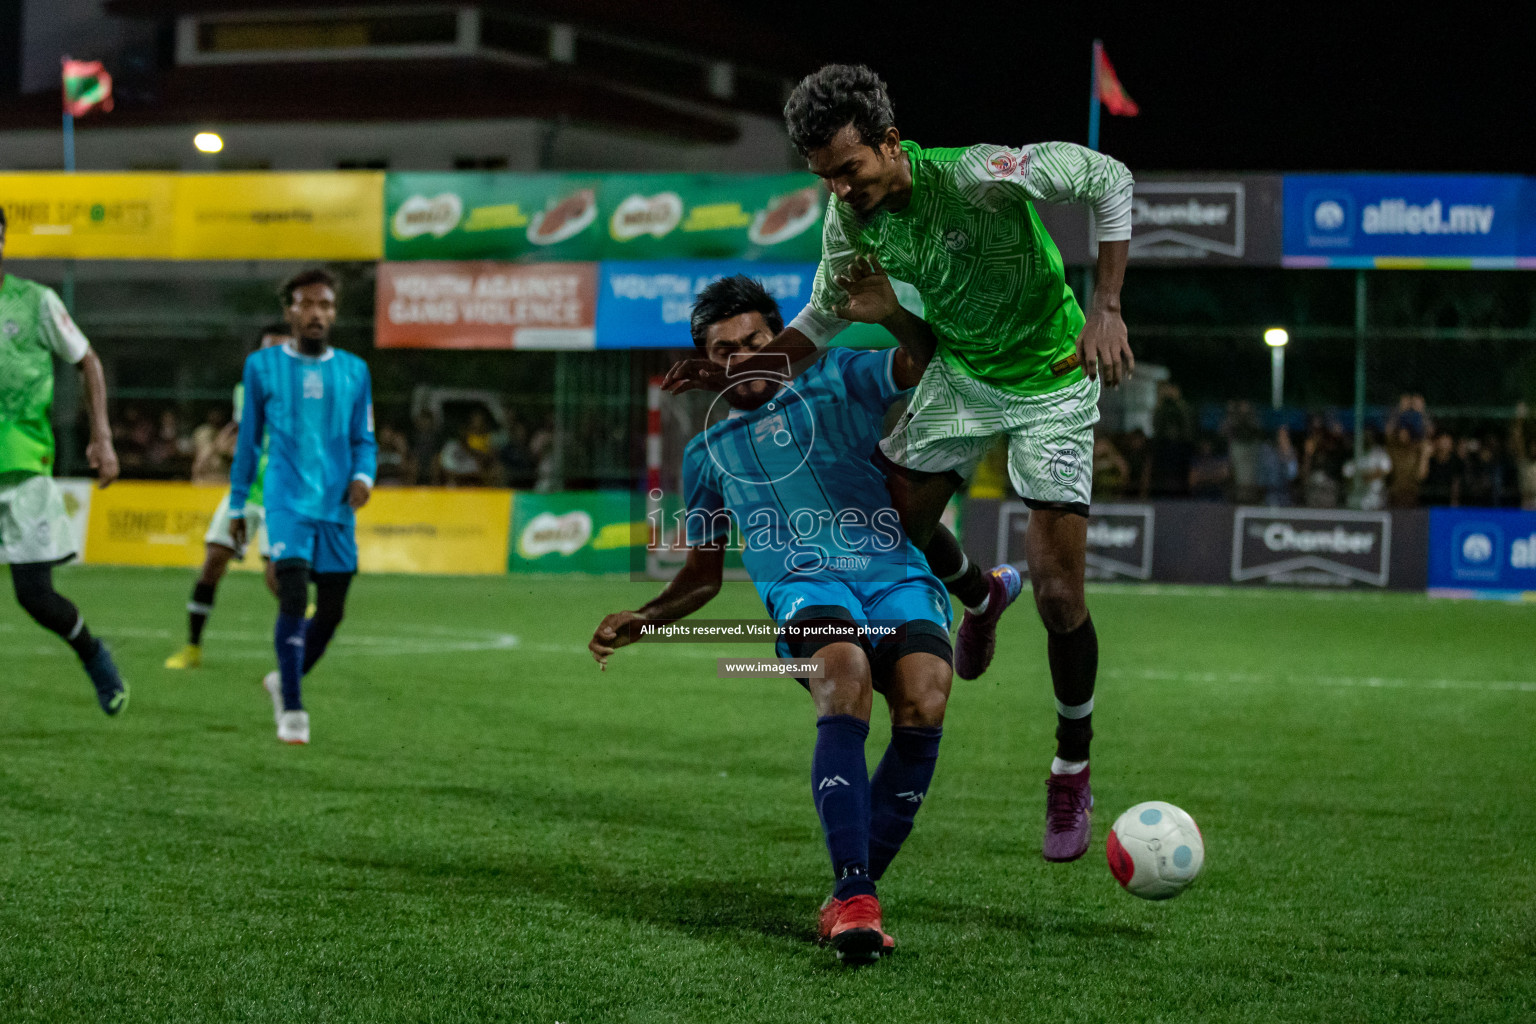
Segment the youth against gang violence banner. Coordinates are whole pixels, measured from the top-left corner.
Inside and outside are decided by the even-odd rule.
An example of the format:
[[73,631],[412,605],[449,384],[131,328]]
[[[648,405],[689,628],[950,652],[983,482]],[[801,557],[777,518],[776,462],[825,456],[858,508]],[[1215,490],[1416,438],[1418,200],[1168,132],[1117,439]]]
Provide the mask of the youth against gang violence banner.
[[385,258],[392,260],[449,259],[492,259],[518,261],[618,259],[626,260],[734,258],[779,261],[818,259],[821,221],[827,192],[808,174],[755,175],[685,174],[569,175],[461,172],[429,174],[390,174],[385,185]]
[[595,344],[597,265],[592,263],[509,264],[505,263],[423,261],[406,263],[381,263],[378,268],[375,321],[377,347],[384,348],[480,349],[592,349]]

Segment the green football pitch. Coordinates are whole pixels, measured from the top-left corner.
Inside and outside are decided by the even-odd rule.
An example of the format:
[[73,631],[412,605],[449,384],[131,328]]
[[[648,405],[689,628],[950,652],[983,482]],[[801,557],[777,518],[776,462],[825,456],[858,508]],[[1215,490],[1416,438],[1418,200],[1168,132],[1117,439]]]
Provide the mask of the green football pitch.
[[[57,578],[115,649],[133,688],[122,718],[104,718],[70,652],[8,602],[0,605],[0,1021],[476,1021],[581,1022],[724,1021],[1533,1021],[1536,1012],[1536,606],[1435,602],[1417,596],[1104,587],[1090,594],[1103,648],[1093,766],[1098,811],[1090,855],[1068,866],[1041,861],[1044,786],[1055,724],[1041,626],[1023,605],[1005,617],[996,665],[980,682],[956,682],[937,776],[914,833],[881,888],[896,956],[852,970],[814,944],[814,913],[831,880],[810,796],[811,702],[793,682],[716,680],[715,657],[767,652],[767,647],[658,645],[621,650],[601,674],[583,648],[600,614],[639,604],[655,586],[606,579],[360,577],[337,641],[306,686],[314,743],[302,749],[278,745],[259,677],[269,666],[273,602],[251,575],[232,577],[221,591],[201,670],[173,674],[159,665],[180,642],[191,573],[78,567]],[[1147,904],[1118,889],[1104,864],[1103,835],[1119,810],[1145,799],[1172,800],[1198,818],[1208,845],[1204,877],[1178,900]],[[760,617],[751,588],[730,584],[709,615]],[[877,723],[867,751],[875,763],[887,731]]]

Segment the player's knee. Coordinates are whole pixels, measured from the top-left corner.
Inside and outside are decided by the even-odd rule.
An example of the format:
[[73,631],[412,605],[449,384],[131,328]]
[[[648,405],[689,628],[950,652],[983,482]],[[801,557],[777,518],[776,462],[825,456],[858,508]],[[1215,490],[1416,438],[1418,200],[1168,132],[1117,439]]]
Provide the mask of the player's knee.
[[1037,581],[1035,589],[1036,604],[1041,618],[1048,631],[1055,633],[1069,632],[1081,624],[1087,613],[1082,587],[1064,579],[1049,578]]
[[867,659],[859,649],[851,644],[830,644],[810,656],[822,662],[822,677],[809,679],[810,689],[820,716],[847,714],[866,716],[872,699],[872,683]]
[[915,691],[907,693],[892,707],[892,724],[901,727],[937,727],[942,725],[947,707],[947,688],[938,684],[938,680],[934,679]]

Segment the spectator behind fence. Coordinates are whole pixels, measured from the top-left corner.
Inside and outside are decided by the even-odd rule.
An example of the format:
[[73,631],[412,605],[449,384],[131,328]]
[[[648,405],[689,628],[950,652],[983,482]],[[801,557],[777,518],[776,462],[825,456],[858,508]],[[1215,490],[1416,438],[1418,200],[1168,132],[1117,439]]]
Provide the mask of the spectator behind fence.
[[438,456],[441,445],[441,439],[433,416],[430,411],[423,410],[416,415],[414,422],[414,436],[411,443],[411,463],[414,470],[414,482],[419,486],[428,486],[439,482]]
[[1093,476],[1092,493],[1095,500],[1111,500],[1123,497],[1127,489],[1130,477],[1129,465],[1107,433],[1101,431],[1096,433],[1093,454]]
[[1458,504],[1470,507],[1494,507],[1497,503],[1498,480],[1494,452],[1486,448],[1476,437],[1466,436],[1457,441],[1457,456],[1460,463],[1460,476],[1458,484]]
[[1189,495],[1189,476],[1197,428],[1194,412],[1184,400],[1179,387],[1167,380],[1158,384],[1158,401],[1153,413],[1151,492],[1154,497],[1181,497]]
[[407,485],[415,479],[414,467],[411,463],[410,445],[403,431],[392,423],[381,426],[377,434],[377,467],[376,486],[398,486]]
[[1419,473],[1423,457],[1423,444],[1414,438],[1411,426],[1399,419],[1389,420],[1388,439],[1385,445],[1385,450],[1391,463],[1387,484],[1387,503],[1394,508],[1411,508],[1418,506],[1420,483]]
[[1449,433],[1442,433],[1423,443],[1419,474],[1420,484],[1419,494],[1421,503],[1430,506],[1453,506],[1458,504],[1461,472],[1461,462],[1455,452],[1454,440]]
[[1188,471],[1188,494],[1194,500],[1220,501],[1226,498],[1231,475],[1229,460],[1225,452],[1220,449],[1218,440],[1210,437],[1202,437],[1196,446],[1196,453]]
[[438,456],[441,483],[450,487],[480,487],[490,485],[490,456],[471,446],[474,436],[472,423],[466,423],[454,438],[449,440],[442,448]]
[[191,479],[194,483],[209,484],[223,484],[227,483],[239,425],[231,422],[227,411],[221,406],[213,406],[207,413],[203,422],[193,431],[191,439],[192,455]]
[[1277,507],[1293,505],[1292,489],[1299,472],[1297,453],[1291,441],[1288,428],[1282,425],[1277,429],[1274,441],[1266,441],[1259,447],[1258,462],[1258,484],[1262,488],[1264,504]]
[[1358,465],[1355,459],[1350,459],[1343,468],[1344,478],[1354,481],[1359,478],[1360,497],[1358,507],[1365,510],[1379,510],[1387,505],[1387,481],[1393,471],[1393,463],[1378,431],[1367,428],[1363,456]]
[[1152,463],[1151,443],[1145,432],[1138,427],[1123,436],[1120,446],[1120,450],[1127,464],[1127,495],[1140,500],[1146,500],[1150,494]]
[[1254,504],[1262,498],[1265,490],[1259,481],[1259,458],[1264,436],[1257,414],[1249,401],[1228,402],[1221,432],[1226,439],[1231,476],[1231,496],[1238,504]]
[[1522,402],[1516,407],[1515,418],[1511,426],[1511,453],[1518,475],[1518,488],[1521,508],[1536,511],[1536,432],[1532,431],[1526,403]]
[[527,429],[520,421],[513,419],[509,424],[506,441],[497,453],[507,485],[515,489],[527,489],[533,487],[537,478],[537,464],[529,450]]
[[1335,420],[1315,414],[1309,418],[1309,429],[1303,443],[1301,466],[1304,505],[1319,508],[1338,507],[1342,495],[1343,467],[1347,458],[1348,442],[1341,425]]

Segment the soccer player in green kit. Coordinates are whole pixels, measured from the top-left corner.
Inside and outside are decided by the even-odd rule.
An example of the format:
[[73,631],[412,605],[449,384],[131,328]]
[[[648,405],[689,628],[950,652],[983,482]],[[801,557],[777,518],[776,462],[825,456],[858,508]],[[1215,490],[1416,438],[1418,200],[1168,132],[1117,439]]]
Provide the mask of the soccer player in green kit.
[[[762,353],[735,369],[740,374],[805,363],[849,321],[837,315],[849,276],[868,264],[917,288],[939,344],[906,412],[873,456],[883,467],[905,530],[967,610],[956,641],[955,671],[962,679],[980,676],[992,659],[997,619],[1023,586],[1011,565],[982,573],[938,520],[946,504],[998,437],[1008,438],[1010,478],[1032,510],[1025,550],[1036,604],[1048,635],[1048,654],[1058,713],[1057,750],[1047,781],[1046,860],[1074,861],[1087,849],[1091,803],[1088,758],[1098,646],[1083,587],[1093,439],[1100,382],[1114,386],[1134,368],[1118,297],[1129,247],[1132,177],[1122,163],[1081,146],[1053,141],[1016,149],[991,145],[928,150],[900,137],[885,84],[864,66],[830,65],[801,81],[784,108],[790,138],[832,194],[824,222],[822,255],[810,304]],[[1035,201],[1088,204],[1093,210],[1099,247],[1096,284],[1086,316],[1065,280],[1061,256],[1032,209]],[[713,366],[689,359],[674,366],[664,382],[670,391],[721,386],[723,376]]]
[[[129,693],[106,646],[91,633],[77,608],[53,588],[52,569],[75,554],[73,539],[61,492],[52,480],[55,446],[50,420],[53,392],[53,357],[78,366],[84,387],[92,434],[86,453],[102,488],[116,479],[119,469],[108,422],[105,379],[100,361],[56,294],[45,286],[0,272],[0,561],[10,565],[13,588],[19,604],[36,622],[63,638],[77,654],[96,691],[103,712],[115,716],[125,707]],[[0,262],[4,253],[6,219],[0,208]]]

